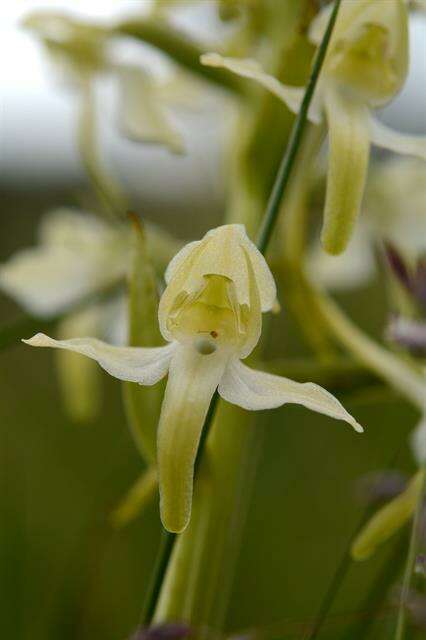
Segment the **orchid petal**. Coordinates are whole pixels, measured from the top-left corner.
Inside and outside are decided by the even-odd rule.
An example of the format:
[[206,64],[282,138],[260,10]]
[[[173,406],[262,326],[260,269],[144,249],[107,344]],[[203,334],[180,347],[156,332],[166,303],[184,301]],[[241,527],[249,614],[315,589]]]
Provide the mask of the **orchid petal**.
[[365,526],[357,536],[351,548],[351,555],[356,560],[365,560],[375,552],[376,548],[387,540],[397,531],[406,524],[413,515],[424,481],[424,471],[419,471],[414,477],[404,492],[397,497],[378,511]]
[[201,241],[191,243],[183,248],[172,260],[166,272],[166,278],[168,285],[160,301],[159,318],[162,335],[167,339],[172,339],[166,327],[166,318],[178,295],[186,294],[191,295],[202,288],[204,275],[219,275],[227,278],[234,283],[239,305],[250,305],[249,281],[246,259],[246,251],[250,259],[260,296],[262,312],[270,310],[276,301],[276,286],[272,275],[265,259],[248,237],[243,225],[235,224],[221,226],[208,232]]
[[169,284],[170,280],[175,276],[178,270],[187,258],[200,243],[202,241],[193,241],[188,243],[178,251],[178,253],[172,258],[167,267],[164,277],[166,284]]
[[245,250],[248,275],[249,277],[249,293],[250,297],[249,302],[249,308],[247,326],[246,332],[248,337],[245,340],[239,355],[240,358],[245,358],[250,354],[257,344],[261,336],[262,320],[261,308],[259,291],[252,265],[248,252]]
[[200,437],[211,399],[226,366],[226,357],[219,353],[208,355],[201,355],[194,349],[179,347],[171,361],[168,381],[163,403],[158,430],[157,447],[161,518],[165,529],[174,532],[180,532],[185,529],[190,519],[193,485],[194,465]]
[[29,312],[40,317],[50,317],[66,309],[90,294],[114,282],[124,275],[126,264],[127,243],[122,242],[121,232],[104,224],[88,214],[77,213],[67,209],[59,209],[44,217],[40,230],[41,245],[19,251],[0,267],[0,288],[20,303]]
[[[308,35],[310,42],[318,46],[320,45],[323,38],[333,10],[333,5],[327,5],[320,10],[311,22],[309,28]],[[342,8],[340,8],[339,13],[340,15]],[[338,17],[339,20],[339,14]]]
[[146,348],[113,346],[94,338],[78,338],[67,340],[55,340],[39,332],[30,339],[22,341],[31,346],[40,347],[50,347],[69,350],[86,356],[98,362],[101,367],[111,375],[121,380],[130,381],[149,386],[154,384],[166,375],[177,344],[172,343],[162,347]]
[[400,154],[413,156],[421,159],[426,160],[426,136],[419,136],[404,134],[393,130],[382,123],[371,115],[370,120],[370,132],[371,142],[377,146],[393,151]]
[[[374,0],[343,0],[336,21],[324,64],[324,76],[333,77],[365,97],[370,106],[378,107],[386,103],[401,90],[407,76],[408,64],[408,15],[403,0],[387,0],[385,4]],[[317,17],[311,23],[309,31],[309,39],[318,46],[321,42],[333,7],[329,5],[318,13]]]
[[325,106],[329,132],[329,162],[322,240],[324,248],[327,252],[336,255],[344,251],[351,236],[356,219],[359,213],[365,185],[370,148],[368,122],[368,113],[365,105],[357,101],[352,94],[347,93],[336,86],[330,86],[325,93]]
[[[224,57],[216,53],[206,53],[201,56],[201,63],[207,66],[223,68],[239,76],[253,80],[269,91],[279,99],[284,102],[291,112],[296,114],[299,112],[305,91],[305,87],[295,87],[282,84],[279,80],[264,71],[259,63],[253,59],[243,59],[228,57]],[[314,98],[309,109],[308,118],[315,124],[319,124],[322,120],[322,115],[320,105]]]
[[275,408],[287,403],[294,403],[302,405],[309,409],[349,423],[357,431],[362,433],[363,429],[332,394],[314,383],[299,383],[283,377],[251,369],[238,360],[233,360],[228,366],[219,386],[219,393],[227,401],[248,410],[259,410]]
[[174,153],[181,154],[184,150],[183,140],[180,134],[167,116],[164,102],[152,77],[140,67],[127,65],[117,68],[120,85],[121,102],[120,113],[120,124],[124,134],[132,140],[163,145],[167,147]]

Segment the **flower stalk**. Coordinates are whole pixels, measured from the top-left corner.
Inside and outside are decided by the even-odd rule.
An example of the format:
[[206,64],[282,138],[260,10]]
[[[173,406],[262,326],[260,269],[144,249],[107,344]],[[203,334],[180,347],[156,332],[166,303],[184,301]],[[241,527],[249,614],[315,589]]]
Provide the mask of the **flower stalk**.
[[127,200],[119,185],[103,166],[99,153],[96,131],[97,127],[94,90],[91,76],[84,78],[79,88],[80,94],[80,109],[77,127],[77,143],[81,159],[93,189],[104,211],[112,221],[122,221],[129,207]]

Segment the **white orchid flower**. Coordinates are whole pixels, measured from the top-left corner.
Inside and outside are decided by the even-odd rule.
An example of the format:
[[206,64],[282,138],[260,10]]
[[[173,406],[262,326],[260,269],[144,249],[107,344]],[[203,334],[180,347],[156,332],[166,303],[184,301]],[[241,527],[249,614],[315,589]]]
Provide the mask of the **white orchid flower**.
[[[367,171],[370,143],[396,152],[426,159],[426,138],[404,135],[387,128],[374,117],[373,111],[390,101],[401,89],[406,79],[408,67],[408,19],[407,8],[403,0],[388,0],[381,2],[374,0],[343,0],[329,45],[321,74],[308,115],[311,122],[318,125],[325,120],[329,131],[329,163],[322,243],[328,253],[339,254],[345,249],[352,232],[361,204]],[[275,78],[267,74],[256,61],[223,57],[215,53],[202,55],[202,62],[206,65],[225,68],[237,75],[255,80],[283,101],[292,112],[299,112],[305,88],[284,86]],[[309,35],[312,42],[318,46],[323,37],[332,8],[330,4],[321,11],[311,25]]]
[[126,272],[130,238],[130,231],[122,225],[110,225],[95,216],[85,212],[64,208],[60,208],[49,213],[42,219],[39,229],[39,242],[37,246],[19,251],[0,267],[0,289],[7,293],[16,300],[31,314],[41,318],[53,317],[69,309],[89,296],[106,288],[123,278]]
[[[108,340],[116,344],[127,344],[127,308],[124,293],[115,287],[125,277],[130,249],[130,230],[121,225],[111,225],[88,213],[64,208],[50,212],[43,217],[39,230],[39,242],[37,246],[19,251],[0,267],[0,289],[12,297],[31,315],[46,319],[62,316],[57,328],[59,336],[66,338],[87,334]],[[59,382],[65,407],[72,420],[78,422],[86,422],[92,419],[99,411],[101,395],[96,365],[74,354],[61,352],[56,359]],[[101,299],[98,294],[107,294]]]
[[109,37],[113,34],[109,27],[103,28],[71,17],[60,12],[40,10],[29,14],[23,21],[23,25],[37,35],[44,45],[56,75],[63,82],[81,91],[84,99],[88,100],[92,83],[96,77],[110,75],[117,81],[119,97],[119,111],[118,124],[124,135],[137,142],[154,143],[168,148],[171,152],[181,154],[184,150],[184,143],[181,135],[170,117],[169,108],[174,103],[168,92],[163,90],[164,83],[142,66],[120,63],[110,44]]
[[271,310],[276,298],[276,289],[273,277],[264,258],[248,238],[242,225],[226,225],[210,231],[201,241],[188,243],[170,262],[165,275],[167,285],[159,304],[159,326],[167,345],[154,348],[115,347],[92,338],[57,341],[40,333],[25,342],[33,346],[47,346],[70,350],[93,358],[110,374],[120,379],[150,386],[169,374],[158,430],[158,444],[157,449],[161,514],[164,525],[170,531],[181,532],[190,519],[194,462],[203,425],[215,389],[225,400],[249,410],[271,409],[291,402],[350,423],[358,432],[363,430],[336,399],[324,389],[312,383],[303,384],[278,376],[251,369],[240,361],[251,353],[260,338],[262,313]]
[[[127,274],[131,249],[131,230],[129,226],[119,223],[109,224],[99,217],[86,211],[63,207],[49,212],[42,218],[38,231],[38,244],[33,247],[19,250],[0,266],[0,289],[19,303],[27,312],[36,317],[48,319],[67,312],[96,294],[114,288]],[[155,268],[162,273],[171,256],[180,247],[180,243],[154,225],[147,223],[145,227],[148,240],[152,249],[152,260]],[[108,300],[108,311],[103,311],[103,316],[123,318],[124,299]],[[108,338],[117,334],[112,328],[109,320]]]

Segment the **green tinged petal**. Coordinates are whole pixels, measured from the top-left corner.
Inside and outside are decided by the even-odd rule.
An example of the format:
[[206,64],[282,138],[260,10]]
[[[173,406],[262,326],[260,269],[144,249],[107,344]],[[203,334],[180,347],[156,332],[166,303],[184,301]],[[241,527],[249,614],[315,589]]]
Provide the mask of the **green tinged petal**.
[[321,240],[324,248],[329,254],[337,255],[344,251],[351,237],[355,222],[360,210],[366,179],[370,148],[368,110],[354,95],[336,86],[329,86],[325,93],[325,108],[329,131],[329,160],[324,218]]
[[406,524],[413,515],[421,491],[424,483],[424,471],[419,471],[414,477],[404,492],[377,512],[365,526],[355,539],[351,549],[351,554],[354,560],[360,561],[368,558],[375,552],[377,547],[386,541],[396,532]]
[[167,147],[174,153],[181,154],[184,150],[184,144],[181,136],[168,117],[165,102],[154,79],[140,67],[127,65],[116,68],[120,84],[121,103],[120,114],[120,124],[124,134],[133,140],[137,141],[162,145]]

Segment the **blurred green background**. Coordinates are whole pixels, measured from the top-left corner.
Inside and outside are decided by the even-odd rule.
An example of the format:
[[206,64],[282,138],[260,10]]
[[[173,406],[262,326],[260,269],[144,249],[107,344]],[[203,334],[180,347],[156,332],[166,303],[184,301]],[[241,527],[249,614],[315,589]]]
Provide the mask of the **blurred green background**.
[[[0,501],[2,514],[0,532],[1,583],[0,612],[2,637],[19,640],[124,640],[136,626],[149,575],[153,566],[160,527],[156,503],[126,529],[114,530],[109,523],[109,514],[143,467],[128,431],[122,407],[120,383],[101,373],[105,390],[102,414],[96,422],[82,426],[70,423],[64,412],[58,392],[52,352],[34,351],[18,343],[1,353],[0,380],[1,478]],[[228,618],[228,632],[256,631],[260,638],[303,638],[307,624],[312,620],[364,507],[354,497],[355,482],[366,472],[387,467],[397,452],[396,467],[410,473],[412,465],[404,437],[415,423],[416,415],[406,404],[379,388],[341,397],[352,414],[367,428],[360,437],[345,425],[295,406],[258,414],[258,428],[265,430],[265,441],[238,564]],[[73,190],[16,190],[4,187],[1,194],[1,219],[0,254],[3,261],[17,248],[33,244],[38,217],[48,208],[73,201]],[[352,567],[320,637],[329,640],[341,639],[350,625],[369,613],[363,600],[381,572],[396,566],[391,557],[398,540],[393,540],[371,560]],[[384,293],[379,283],[340,299],[356,320],[371,332],[381,336],[385,310]],[[269,351],[276,356],[302,353],[296,328],[288,321],[283,333],[282,318],[275,318]],[[390,637],[395,610],[382,587],[384,605],[368,637],[385,640]],[[21,311],[3,295],[0,302],[2,323],[18,317]],[[171,232],[190,227],[191,209],[167,223]],[[211,224],[200,216],[198,223],[206,228]],[[279,293],[285,316],[285,291]]]

